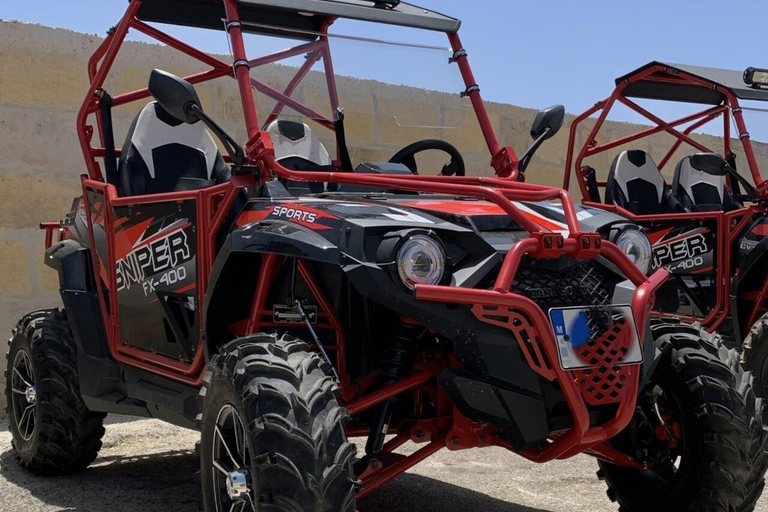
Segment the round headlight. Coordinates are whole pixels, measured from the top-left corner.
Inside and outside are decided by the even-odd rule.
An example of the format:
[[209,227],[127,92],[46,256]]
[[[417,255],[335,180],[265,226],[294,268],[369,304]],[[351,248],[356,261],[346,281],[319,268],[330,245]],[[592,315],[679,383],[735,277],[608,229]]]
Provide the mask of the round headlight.
[[652,247],[647,237],[643,231],[639,229],[630,228],[624,230],[619,236],[616,241],[616,245],[623,251],[642,272],[647,274],[650,268],[652,256]]
[[416,284],[435,285],[441,281],[445,272],[445,252],[439,243],[427,235],[413,235],[404,242],[397,253],[397,270],[402,281],[409,289],[414,289]]

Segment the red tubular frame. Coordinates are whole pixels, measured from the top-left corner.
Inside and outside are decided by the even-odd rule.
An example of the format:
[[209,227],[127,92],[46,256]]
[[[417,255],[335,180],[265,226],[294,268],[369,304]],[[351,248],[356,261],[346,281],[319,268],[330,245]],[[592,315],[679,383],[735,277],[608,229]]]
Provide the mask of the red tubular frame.
[[448,365],[446,361],[437,361],[428,368],[420,372],[414,373],[392,385],[371,393],[346,405],[347,410],[350,415],[354,415],[398,395],[414,389],[425,384],[439,375]]
[[362,488],[356,496],[363,497],[378,488],[384,485],[409,469],[432,455],[441,449],[445,447],[445,437],[439,437],[409,456],[403,459],[398,463],[385,467],[381,471],[374,473],[368,478],[364,479]]
[[[518,182],[517,157],[512,147],[500,147],[458,34],[450,33],[448,38],[498,177],[387,176],[330,172],[296,172],[277,163],[269,135],[260,129],[253,92],[254,88],[279,101],[267,118],[267,123],[278,116],[286,105],[330,127],[334,123],[289,97],[312,65],[305,63],[281,93],[250,77],[249,68],[310,51],[312,64],[322,59],[326,70],[332,110],[339,106],[326,26],[316,42],[248,61],[236,0],[222,0],[235,64],[231,65],[203,53],[134,18],[143,1],[132,0],[121,22],[93,54],[88,67],[91,85],[77,118],[79,137],[89,176],[82,181],[89,213],[88,190],[103,194],[104,224],[110,233],[114,207],[165,202],[196,201],[198,224],[198,264],[198,294],[203,302],[215,257],[215,236],[240,189],[276,177],[297,181],[314,181],[352,184],[481,198],[497,205],[531,236],[521,241],[506,255],[492,291],[442,286],[418,286],[415,295],[418,300],[515,308],[527,314],[541,339],[544,355],[553,371],[545,377],[558,380],[574,418],[574,427],[538,450],[524,451],[523,456],[541,462],[587,450],[602,457],[621,458],[601,444],[625,427],[633,414],[639,374],[638,367],[629,372],[632,399],[621,404],[615,418],[600,427],[590,428],[586,406],[575,381],[559,368],[554,338],[543,310],[531,300],[508,291],[523,257],[556,258],[566,254],[574,258],[608,258],[637,286],[632,306],[638,324],[645,325],[655,291],[666,278],[666,271],[657,272],[650,279],[643,275],[617,247],[601,240],[596,233],[582,233],[571,196],[563,189]],[[105,183],[97,158],[105,156],[104,147],[92,147],[93,126],[87,124],[89,116],[97,112],[101,86],[130,27],[212,67],[185,78],[195,84],[230,75],[238,83],[248,136],[245,152],[248,163],[259,170],[260,176],[234,176],[231,182],[196,191],[118,198],[114,186]],[[356,414],[404,392],[422,392],[426,386],[431,389],[440,370],[459,363],[439,358],[394,385],[371,393],[361,394],[367,386],[350,382],[344,363],[345,338],[342,326],[305,261],[298,261],[299,272],[313,294],[336,337],[336,346],[327,347],[337,355],[337,368],[342,377],[342,400],[351,414]],[[88,215],[95,274],[106,276],[109,305],[100,286],[98,292],[114,359],[192,385],[200,385],[205,367],[204,350],[198,350],[192,362],[186,364],[120,344],[118,318],[107,313],[118,311],[115,274],[102,271],[101,265],[114,261],[114,238],[108,237],[107,262],[100,262],[93,239],[93,219]],[[446,431],[438,427],[452,424],[450,449],[492,445],[509,446],[494,432],[459,415],[438,387],[440,418],[434,418],[429,443],[414,454],[365,477],[362,496],[446,446]],[[550,201],[560,201],[569,231],[566,236],[548,230],[523,213],[513,201]],[[261,325],[271,280],[278,268],[279,256],[265,255],[249,318],[244,320],[244,331],[253,332]],[[120,105],[150,96],[147,88],[114,96],[112,105]],[[406,432],[402,432],[385,446],[391,451],[407,439]],[[98,128],[103,145],[103,131],[97,115]],[[628,458],[621,462],[632,465]]]
[[55,230],[58,235],[57,242],[62,240],[65,232],[65,228],[63,227],[61,222],[40,222],[40,228],[45,231],[44,240],[44,246],[46,250],[52,246],[53,242],[53,234]]

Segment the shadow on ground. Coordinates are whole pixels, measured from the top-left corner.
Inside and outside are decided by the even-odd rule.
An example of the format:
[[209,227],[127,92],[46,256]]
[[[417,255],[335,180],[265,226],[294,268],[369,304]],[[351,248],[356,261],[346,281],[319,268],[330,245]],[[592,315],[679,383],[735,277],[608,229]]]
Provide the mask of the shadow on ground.
[[543,509],[533,508],[501,500],[454,485],[420,475],[406,474],[399,477],[384,487],[361,500],[357,507],[359,512],[437,512],[474,510],[485,512],[550,512]]
[[[0,478],[18,487],[20,493],[28,493],[37,501],[65,511],[97,511],[124,512],[140,510],[144,512],[175,511],[197,511],[199,500],[199,459],[193,451],[177,451],[129,457],[101,457],[84,473],[66,477],[41,477],[32,475],[20,468],[12,450],[0,454]],[[31,507],[27,510],[33,510],[38,507]]]
[[[0,454],[0,478],[19,488],[19,492],[31,494],[31,499],[63,511],[81,512],[92,511],[126,512],[140,510],[144,512],[196,512],[199,508],[199,461],[193,451],[177,451],[130,457],[102,457],[84,473],[68,477],[37,477],[20,470],[12,450]],[[499,500],[473,491],[418,475],[406,474],[359,502],[359,512],[444,512],[448,510],[481,510],[485,512],[549,512]]]

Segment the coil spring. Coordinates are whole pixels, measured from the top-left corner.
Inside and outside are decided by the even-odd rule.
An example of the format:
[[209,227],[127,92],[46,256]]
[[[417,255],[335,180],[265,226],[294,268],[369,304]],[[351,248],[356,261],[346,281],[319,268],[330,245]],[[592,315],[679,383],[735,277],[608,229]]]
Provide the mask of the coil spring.
[[383,384],[390,385],[408,376],[411,369],[411,357],[414,341],[419,338],[423,329],[416,326],[401,324],[395,327],[392,334],[389,339],[388,347],[386,351],[382,367],[384,373]]

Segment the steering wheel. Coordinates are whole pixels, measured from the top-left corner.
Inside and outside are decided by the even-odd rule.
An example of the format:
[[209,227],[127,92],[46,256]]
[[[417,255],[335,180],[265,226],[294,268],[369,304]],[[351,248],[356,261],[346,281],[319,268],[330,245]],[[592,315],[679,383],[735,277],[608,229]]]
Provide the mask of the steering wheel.
[[463,158],[457,149],[451,144],[441,140],[433,139],[428,139],[413,143],[400,150],[388,162],[402,164],[409,168],[413,174],[418,174],[417,163],[416,165],[415,155],[421,152],[429,150],[438,150],[447,153],[451,158],[450,162],[444,165],[439,175],[450,176],[454,175],[459,176],[465,176],[466,168]]

